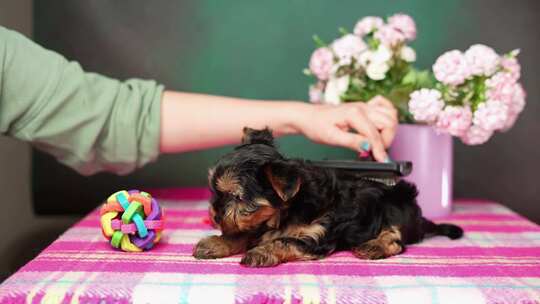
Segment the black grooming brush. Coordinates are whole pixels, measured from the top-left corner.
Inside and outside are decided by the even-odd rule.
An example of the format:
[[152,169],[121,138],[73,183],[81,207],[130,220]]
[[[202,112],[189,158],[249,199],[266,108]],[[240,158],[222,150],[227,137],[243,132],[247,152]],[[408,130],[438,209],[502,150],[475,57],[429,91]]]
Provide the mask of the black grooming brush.
[[320,161],[310,161],[311,164],[318,167],[330,168],[347,171],[355,174],[361,179],[363,179],[382,183],[390,186],[395,185],[400,178],[409,175],[412,170],[412,163],[409,161],[390,162],[384,163],[368,160],[324,160]]

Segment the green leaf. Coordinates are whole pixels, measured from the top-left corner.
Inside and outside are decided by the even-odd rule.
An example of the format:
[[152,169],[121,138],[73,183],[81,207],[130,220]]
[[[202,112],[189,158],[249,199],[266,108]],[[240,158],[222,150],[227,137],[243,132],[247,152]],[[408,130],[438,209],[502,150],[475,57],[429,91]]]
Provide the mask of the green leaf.
[[404,77],[402,78],[401,83],[405,85],[409,84],[411,85],[415,85],[417,82],[417,71],[414,69],[410,69]]
[[318,48],[323,47],[327,47],[327,44],[317,35],[313,35],[313,39],[315,43]]
[[462,103],[466,104],[470,102],[473,97],[475,93],[475,92],[471,90],[472,91],[467,92],[463,98],[461,98]]
[[511,51],[506,54],[504,54],[505,57],[510,58],[517,57],[521,51],[520,49],[515,49]]
[[374,50],[375,50],[379,47],[380,43],[380,41],[379,40],[372,37],[368,37],[367,40],[367,42],[369,49]]
[[356,91],[360,91],[364,88],[365,84],[365,82],[358,78],[352,78],[351,81],[351,88]]
[[339,27],[338,31],[339,29],[339,31],[342,35],[346,35],[350,33],[349,32],[346,28],[342,27]]
[[[350,84],[345,94],[342,95],[342,99],[346,102],[355,101],[368,101],[375,96],[380,95],[385,97],[391,101],[399,112],[399,121],[403,123],[415,123],[414,119],[408,108],[408,102],[412,92],[423,87],[432,88],[438,85],[430,70],[419,70],[415,68],[409,63],[394,57],[395,62],[392,67],[387,73],[385,79],[377,81],[371,79],[362,73],[358,74],[351,78]],[[380,42],[373,38],[367,37],[368,44],[376,45]],[[451,96],[455,99],[455,92],[449,92],[449,88],[443,87],[445,94]]]
[[433,83],[434,81],[431,73],[429,70],[425,70],[423,71],[417,72],[417,77],[416,82],[417,80],[416,86],[419,88],[431,88],[433,87]]

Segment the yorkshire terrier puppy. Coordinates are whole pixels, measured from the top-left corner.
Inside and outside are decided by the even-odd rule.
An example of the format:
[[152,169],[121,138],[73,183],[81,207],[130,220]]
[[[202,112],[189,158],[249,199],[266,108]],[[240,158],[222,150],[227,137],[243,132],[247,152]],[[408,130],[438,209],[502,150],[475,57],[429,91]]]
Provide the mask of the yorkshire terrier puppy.
[[399,254],[405,250],[405,245],[420,242],[425,236],[442,235],[454,239],[460,238],[464,232],[460,227],[450,224],[436,224],[424,218],[416,201],[417,191],[415,185],[402,181],[393,186],[360,178],[355,172],[316,167],[308,161],[285,158],[276,150],[270,129],[256,130],[245,128],[242,144],[223,157],[209,173],[209,185],[212,192],[210,211],[210,218],[214,225],[222,231],[222,235],[204,238],[194,247],[193,256],[199,259],[216,259],[245,252],[240,264],[252,267],[267,267],[290,261],[320,259],[338,250],[351,250],[356,257],[364,259],[380,259]]

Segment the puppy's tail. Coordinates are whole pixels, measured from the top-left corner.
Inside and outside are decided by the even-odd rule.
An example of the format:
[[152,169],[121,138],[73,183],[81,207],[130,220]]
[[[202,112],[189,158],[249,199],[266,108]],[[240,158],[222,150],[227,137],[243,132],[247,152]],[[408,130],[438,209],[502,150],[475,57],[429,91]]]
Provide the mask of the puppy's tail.
[[437,235],[446,236],[452,240],[461,238],[463,236],[463,232],[462,228],[456,225],[452,224],[444,223],[440,224],[436,224],[431,221],[427,219],[423,218],[423,225],[424,231],[426,235]]

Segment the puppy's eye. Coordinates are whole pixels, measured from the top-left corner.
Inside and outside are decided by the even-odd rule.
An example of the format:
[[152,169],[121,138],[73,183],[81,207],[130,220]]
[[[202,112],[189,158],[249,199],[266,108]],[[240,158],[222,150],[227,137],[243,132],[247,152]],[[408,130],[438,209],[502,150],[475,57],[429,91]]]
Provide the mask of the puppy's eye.
[[242,216],[248,216],[252,213],[247,211],[247,210],[243,210],[238,213]]
[[248,216],[252,214],[258,210],[259,208],[259,206],[248,206],[246,207],[240,211],[240,215],[244,216]]

